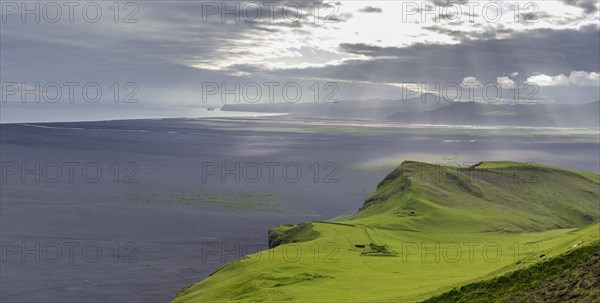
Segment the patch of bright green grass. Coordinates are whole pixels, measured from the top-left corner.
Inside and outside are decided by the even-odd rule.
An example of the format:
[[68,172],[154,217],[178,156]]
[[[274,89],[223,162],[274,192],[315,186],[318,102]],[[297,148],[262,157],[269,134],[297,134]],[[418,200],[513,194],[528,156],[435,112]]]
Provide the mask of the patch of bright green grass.
[[424,301],[430,303],[455,302],[459,303],[484,302],[587,302],[600,302],[600,242],[596,241],[590,245],[586,245],[553,258],[514,272],[489,280],[469,284]]
[[[356,216],[332,222],[318,221],[294,225],[284,225],[270,230],[271,249],[247,256],[224,266],[208,278],[181,291],[172,302],[226,302],[230,301],[267,302],[295,301],[300,302],[407,302],[424,300],[459,286],[495,277],[536,264],[569,251],[578,243],[589,243],[599,240],[600,191],[595,174],[582,173],[550,167],[511,162],[484,162],[470,168],[460,168],[412,162],[405,162],[383,179]],[[492,169],[502,168],[499,174]]]

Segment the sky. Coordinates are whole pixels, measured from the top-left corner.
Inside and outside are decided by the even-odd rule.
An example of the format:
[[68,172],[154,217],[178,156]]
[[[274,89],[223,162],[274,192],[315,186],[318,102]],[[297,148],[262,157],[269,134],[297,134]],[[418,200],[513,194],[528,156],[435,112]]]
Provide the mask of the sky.
[[401,99],[425,92],[464,101],[515,103],[585,103],[599,100],[600,44],[599,3],[595,0],[518,1],[343,1],[339,2],[261,1],[135,1],[128,2],[96,1],[38,2],[2,0],[0,28],[0,76],[3,110],[10,110],[15,103],[45,103],[39,110],[56,103],[105,105],[110,108],[133,102],[139,109],[166,108],[174,110],[204,107],[219,107],[225,104],[275,102],[327,102],[341,100]]

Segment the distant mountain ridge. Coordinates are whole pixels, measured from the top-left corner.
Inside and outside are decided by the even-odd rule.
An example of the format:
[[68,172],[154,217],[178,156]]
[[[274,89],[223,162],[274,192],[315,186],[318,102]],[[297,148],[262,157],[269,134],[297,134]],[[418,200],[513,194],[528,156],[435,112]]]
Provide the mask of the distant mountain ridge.
[[511,126],[564,127],[582,127],[595,128],[600,127],[600,101],[574,105],[546,104],[495,104],[468,102],[456,102],[445,99],[435,103],[433,96],[426,96],[426,102],[422,102],[420,97],[409,99],[405,101],[397,100],[341,101],[337,103],[309,103],[243,104],[225,105],[222,110],[282,113],[319,118],[352,119],[362,119],[382,121],[391,121],[409,124],[466,125]]
[[439,108],[453,101],[446,99],[440,99],[438,103],[433,95],[428,94],[424,97],[426,102],[422,102],[421,97],[402,100],[382,100],[378,99],[358,101],[354,100],[346,100],[335,103],[290,103],[256,104],[227,104],[222,107],[222,111],[246,111],[257,112],[280,113],[288,113],[298,115],[308,115],[314,117],[344,119],[364,119],[385,120],[389,115],[394,113],[427,111]]
[[424,112],[414,113],[395,113],[386,118],[390,120],[406,123],[452,124],[485,125],[518,126],[543,126],[566,127],[599,127],[600,107],[600,101],[579,105],[545,105],[541,104],[529,105],[518,104],[512,105],[501,105],[474,103],[455,103],[439,108]]

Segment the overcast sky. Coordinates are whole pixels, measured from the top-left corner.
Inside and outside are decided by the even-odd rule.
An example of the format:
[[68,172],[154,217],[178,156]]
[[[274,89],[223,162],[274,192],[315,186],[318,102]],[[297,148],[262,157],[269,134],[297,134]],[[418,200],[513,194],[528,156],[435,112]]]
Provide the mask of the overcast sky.
[[[87,82],[98,83],[102,90],[102,102],[113,100],[116,89],[110,85],[117,82],[119,99],[139,100],[139,106],[165,106],[173,108],[235,102],[233,95],[224,100],[210,83],[224,84],[231,89],[239,82],[242,94],[253,102],[256,88],[248,84],[257,83],[262,89],[262,102],[267,100],[269,87],[264,83],[277,82],[272,88],[274,100],[281,101],[282,87],[295,82],[302,90],[302,101],[321,101],[328,95],[340,100],[353,99],[399,99],[403,92],[414,90],[418,82],[421,91],[435,92],[436,82],[442,88],[450,83],[482,85],[494,83],[509,91],[527,82],[536,83],[540,88],[536,95],[542,102],[584,103],[598,100],[600,61],[599,18],[598,1],[594,0],[526,1],[503,1],[489,2],[445,1],[447,5],[434,5],[434,1],[348,1],[324,3],[284,1],[279,3],[258,1],[226,3],[191,1],[143,1],[121,2],[117,10],[112,1],[78,2],[71,7],[65,2],[2,1],[0,77],[4,101],[20,100],[23,88],[35,90],[38,82],[41,99],[52,99],[55,89],[47,84],[57,82],[63,90],[62,102],[67,99],[68,87],[62,83],[74,81],[74,102],[84,102],[79,91]],[[17,93],[12,83],[20,83]]]

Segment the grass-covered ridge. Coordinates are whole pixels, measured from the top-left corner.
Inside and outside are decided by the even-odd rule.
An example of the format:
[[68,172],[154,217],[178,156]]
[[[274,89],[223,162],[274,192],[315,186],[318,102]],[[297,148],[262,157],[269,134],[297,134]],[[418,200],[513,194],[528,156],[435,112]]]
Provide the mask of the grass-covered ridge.
[[520,270],[490,280],[478,282],[463,286],[424,301],[426,303],[437,303],[510,302],[596,302],[600,301],[600,241],[590,244],[561,255]]
[[223,267],[206,279],[182,290],[173,302],[248,301],[357,302],[371,301],[386,302],[420,301],[442,293],[455,287],[505,274],[570,251],[576,243],[590,243],[599,240],[600,193],[598,175],[544,166],[512,162],[483,162],[468,168],[460,168],[406,161],[382,180],[354,218],[332,222],[318,221],[296,225],[283,225],[268,232],[272,248],[240,259]]
[[483,162],[468,168],[458,168],[440,165],[433,165],[416,162],[405,162],[379,183],[377,190],[366,202],[364,207],[353,221],[374,226],[416,231],[424,231],[485,232],[492,231],[515,232],[538,231],[560,228],[581,227],[598,221],[598,182],[589,174],[534,164],[510,162]]

